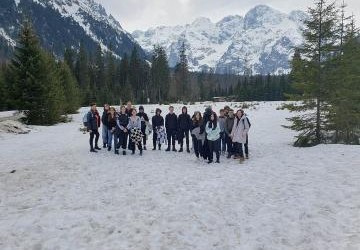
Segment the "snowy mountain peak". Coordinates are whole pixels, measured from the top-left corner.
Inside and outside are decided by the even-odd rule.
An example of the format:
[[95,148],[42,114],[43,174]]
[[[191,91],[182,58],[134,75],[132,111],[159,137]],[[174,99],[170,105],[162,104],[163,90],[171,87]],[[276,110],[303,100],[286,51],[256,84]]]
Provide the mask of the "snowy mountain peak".
[[265,5],[258,5],[250,10],[244,17],[237,15],[227,16],[216,23],[212,23],[210,19],[202,17],[197,19],[190,24],[182,26],[155,27],[145,31],[137,31],[133,33],[133,36],[147,52],[151,52],[154,44],[158,44],[162,46],[166,49],[169,59],[170,66],[174,66],[177,62],[178,58],[178,48],[181,41],[185,41],[188,50],[187,52],[190,69],[194,71],[213,70],[219,73],[229,73],[242,74],[250,68],[254,74],[283,73],[290,72],[289,60],[293,54],[293,48],[302,43],[303,38],[301,33],[302,21],[306,14],[300,11],[296,11],[286,14]]

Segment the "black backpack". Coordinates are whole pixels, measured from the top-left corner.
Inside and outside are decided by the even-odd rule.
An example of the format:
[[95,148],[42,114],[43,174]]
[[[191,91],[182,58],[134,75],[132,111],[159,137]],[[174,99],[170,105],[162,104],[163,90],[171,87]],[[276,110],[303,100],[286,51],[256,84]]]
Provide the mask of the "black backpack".
[[[251,124],[248,117],[246,117],[246,119],[249,125],[249,129],[251,126]],[[244,127],[245,129],[245,118],[243,121]]]

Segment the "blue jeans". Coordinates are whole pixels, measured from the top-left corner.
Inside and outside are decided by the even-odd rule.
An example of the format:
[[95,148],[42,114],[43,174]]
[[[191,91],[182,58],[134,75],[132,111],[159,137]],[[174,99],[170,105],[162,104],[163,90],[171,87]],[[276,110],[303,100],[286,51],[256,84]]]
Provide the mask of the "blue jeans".
[[109,128],[107,131],[107,139],[108,139],[107,143],[107,147],[109,148],[113,147],[112,146],[113,135],[112,132]]
[[108,139],[108,130],[107,126],[103,124],[102,127],[102,136],[103,144],[107,144],[109,140]]

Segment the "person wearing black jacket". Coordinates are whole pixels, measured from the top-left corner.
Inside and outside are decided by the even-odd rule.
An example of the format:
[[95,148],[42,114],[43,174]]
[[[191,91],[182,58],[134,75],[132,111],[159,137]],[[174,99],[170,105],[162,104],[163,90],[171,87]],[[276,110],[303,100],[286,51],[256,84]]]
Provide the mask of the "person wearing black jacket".
[[189,140],[189,132],[191,128],[192,124],[192,121],[190,116],[187,112],[187,108],[185,105],[182,109],[182,115],[181,113],[178,117],[178,141],[180,144],[180,148],[179,152],[183,152],[183,140],[185,136],[186,142],[187,152],[190,153]]
[[174,112],[174,108],[175,107],[171,106],[169,108],[169,113],[166,115],[165,120],[165,125],[167,136],[168,143],[168,147],[166,150],[166,151],[170,151],[171,143],[172,145],[172,151],[177,152],[176,148],[175,147],[175,138],[177,131],[178,128],[177,123],[177,117],[175,113]]
[[108,144],[107,142],[108,151],[111,151],[112,145],[112,141],[114,137],[114,146],[115,154],[117,154],[117,137],[115,131],[116,131],[117,123],[117,116],[116,111],[114,107],[110,107],[108,117],[108,126],[107,124],[108,131]]
[[[152,117],[153,136],[153,150],[156,150],[157,136],[157,129],[164,126],[164,120],[162,116],[161,117],[161,113],[162,111],[158,108],[157,107],[155,116]],[[161,150],[161,144],[159,144],[158,147],[159,150]]]
[[203,146],[203,157],[206,161],[208,159],[210,154],[208,144],[208,142],[205,130],[206,125],[210,120],[211,114],[212,116],[212,111],[211,107],[207,107],[203,115],[203,123],[201,127],[200,132],[201,134],[205,133],[205,138]]
[[[88,131],[90,131],[90,137],[89,141],[90,147],[90,152],[94,152],[94,153],[98,152],[95,150],[100,150],[102,149],[98,147],[99,134],[98,129],[100,126],[100,116],[97,110],[96,105],[97,104],[93,103],[90,105],[91,109],[87,114],[87,121],[86,126]],[[94,136],[95,138],[95,148],[94,145]]]
[[142,106],[139,107],[139,111],[137,115],[138,116],[139,116],[141,120],[141,130],[143,134],[143,149],[146,150],[146,143],[147,139],[146,132],[146,123],[150,121],[149,120],[148,116],[144,111],[144,107]]
[[127,144],[128,134],[127,126],[129,122],[129,118],[126,112],[126,110],[125,106],[121,106],[120,111],[119,115],[118,113],[117,126],[117,136],[118,140],[117,147],[117,152],[120,148],[120,146],[123,150],[123,155],[126,155],[126,148]]
[[106,148],[109,140],[108,133],[108,113],[110,108],[109,104],[104,104],[104,110],[101,118],[102,124],[102,132],[103,148]]

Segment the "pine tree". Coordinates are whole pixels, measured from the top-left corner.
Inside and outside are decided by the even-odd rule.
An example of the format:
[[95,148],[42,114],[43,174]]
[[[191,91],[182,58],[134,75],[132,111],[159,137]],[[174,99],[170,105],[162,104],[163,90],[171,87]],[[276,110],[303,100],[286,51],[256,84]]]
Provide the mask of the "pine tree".
[[0,70],[0,110],[5,110],[7,108],[8,94],[8,93],[5,82],[5,69],[6,65],[1,65]]
[[185,42],[183,41],[179,49],[179,61],[175,68],[175,77],[177,85],[177,88],[179,95],[182,99],[183,100],[187,100],[190,93],[189,84],[189,75],[188,62],[186,53],[186,49]]
[[87,53],[84,45],[81,41],[79,51],[77,55],[75,66],[75,75],[81,91],[83,103],[87,105],[91,102],[96,100],[93,99],[93,95],[91,92],[90,87],[90,83],[89,62],[88,55]]
[[74,76],[71,71],[70,67],[68,66],[66,62],[60,62],[58,66],[59,68],[60,83],[64,90],[65,100],[64,108],[64,112],[67,114],[72,114],[76,113],[79,108],[81,103],[80,94],[75,77]]
[[170,73],[167,56],[164,48],[159,45],[154,46],[154,50],[152,58],[151,73],[151,79],[153,87],[153,98],[159,103],[161,103],[168,100],[170,81]]
[[305,27],[304,34],[305,41],[301,48],[298,49],[298,53],[293,61],[292,77],[295,89],[303,94],[300,96],[292,95],[294,100],[302,100],[301,104],[297,104],[287,105],[290,111],[306,112],[302,114],[288,119],[293,124],[286,127],[300,132],[295,143],[296,146],[310,146],[318,144],[324,141],[324,136],[327,125],[327,117],[328,107],[326,102],[327,88],[327,80],[328,70],[327,65],[333,54],[336,43],[338,29],[336,25],[338,17],[338,12],[335,7],[335,3],[329,3],[325,0],[317,0],[315,7],[308,10],[309,19],[305,21]]

